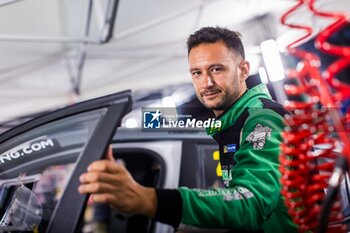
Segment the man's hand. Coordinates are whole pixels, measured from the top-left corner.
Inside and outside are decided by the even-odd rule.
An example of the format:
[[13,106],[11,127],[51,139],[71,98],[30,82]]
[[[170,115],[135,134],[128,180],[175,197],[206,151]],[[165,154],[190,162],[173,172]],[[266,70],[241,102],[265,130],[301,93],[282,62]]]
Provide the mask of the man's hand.
[[155,215],[157,203],[155,190],[152,188],[145,187],[137,183],[123,165],[116,163],[114,160],[111,149],[109,149],[107,155],[107,160],[94,161],[87,169],[87,172],[80,176],[80,180],[81,184],[77,190],[82,194],[92,194],[92,198],[95,203],[106,203],[119,210],[126,213],[141,214],[150,217],[154,217]]

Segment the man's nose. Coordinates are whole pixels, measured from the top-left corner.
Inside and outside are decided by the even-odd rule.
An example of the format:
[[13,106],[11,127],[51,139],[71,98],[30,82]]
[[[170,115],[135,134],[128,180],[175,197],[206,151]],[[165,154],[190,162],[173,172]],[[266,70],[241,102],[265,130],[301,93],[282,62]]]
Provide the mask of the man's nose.
[[210,76],[212,75],[205,74],[205,75],[202,80],[202,88],[208,88],[213,86],[214,85],[214,81],[212,77]]

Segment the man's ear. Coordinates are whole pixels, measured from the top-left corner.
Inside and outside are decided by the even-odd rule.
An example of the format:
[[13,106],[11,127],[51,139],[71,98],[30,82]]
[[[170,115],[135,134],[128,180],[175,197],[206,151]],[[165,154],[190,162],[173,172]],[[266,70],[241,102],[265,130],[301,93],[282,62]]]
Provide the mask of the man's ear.
[[240,63],[241,76],[241,78],[240,76],[242,82],[246,80],[248,77],[250,73],[250,65],[248,61],[244,60]]

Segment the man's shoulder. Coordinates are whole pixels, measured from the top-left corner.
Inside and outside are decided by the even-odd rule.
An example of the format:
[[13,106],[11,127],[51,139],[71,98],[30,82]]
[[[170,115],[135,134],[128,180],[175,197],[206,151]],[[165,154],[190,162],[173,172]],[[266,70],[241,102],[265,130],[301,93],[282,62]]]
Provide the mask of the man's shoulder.
[[254,129],[257,125],[260,125],[268,127],[275,131],[281,131],[284,127],[285,126],[284,117],[273,109],[267,108],[263,108],[259,109],[249,109],[249,115],[245,122],[244,129],[248,131],[250,131]]

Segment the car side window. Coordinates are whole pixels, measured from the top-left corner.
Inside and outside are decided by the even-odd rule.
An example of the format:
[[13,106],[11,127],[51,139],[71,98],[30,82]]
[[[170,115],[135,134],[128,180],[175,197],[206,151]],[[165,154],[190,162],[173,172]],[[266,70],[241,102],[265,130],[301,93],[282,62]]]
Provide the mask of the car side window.
[[[17,232],[26,231],[45,232],[62,195],[72,172],[89,139],[97,127],[99,122],[106,113],[106,109],[99,109],[92,111],[78,114],[54,121],[30,130],[14,137],[1,144],[0,150],[0,231],[9,227]],[[29,223],[25,224],[17,218],[11,217],[9,213],[19,209],[14,203],[19,200],[15,196],[23,192],[32,195],[38,206],[38,211],[24,211],[22,207],[22,212],[27,213],[31,213],[32,218],[37,219],[40,215],[40,221],[34,225]],[[36,179],[29,180],[30,177],[36,177]],[[74,202],[71,207],[74,208]]]

